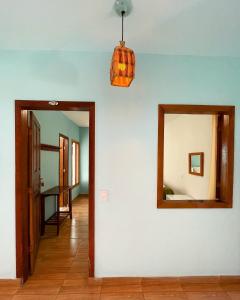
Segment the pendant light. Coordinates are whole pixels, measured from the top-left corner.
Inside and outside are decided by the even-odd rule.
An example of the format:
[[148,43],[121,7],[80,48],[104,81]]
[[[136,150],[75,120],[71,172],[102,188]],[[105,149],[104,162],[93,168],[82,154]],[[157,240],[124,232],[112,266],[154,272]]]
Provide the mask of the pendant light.
[[115,8],[117,13],[121,16],[122,20],[122,38],[119,46],[115,47],[112,58],[110,74],[111,85],[121,87],[129,87],[135,76],[135,55],[133,51],[125,46],[124,35],[124,17],[130,13],[130,8],[124,0],[121,1],[117,0],[115,4]]

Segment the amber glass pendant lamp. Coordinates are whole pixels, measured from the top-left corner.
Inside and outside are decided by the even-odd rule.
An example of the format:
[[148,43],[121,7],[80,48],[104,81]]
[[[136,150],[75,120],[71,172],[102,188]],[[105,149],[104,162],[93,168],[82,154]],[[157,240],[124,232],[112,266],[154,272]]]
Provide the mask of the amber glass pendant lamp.
[[122,38],[119,46],[115,47],[112,58],[110,73],[110,77],[111,85],[121,87],[129,87],[131,84],[135,76],[135,55],[133,50],[125,47],[124,34],[124,18],[130,11],[129,2],[122,0],[123,1],[117,0],[115,4],[115,9],[117,13],[121,16],[122,20]]

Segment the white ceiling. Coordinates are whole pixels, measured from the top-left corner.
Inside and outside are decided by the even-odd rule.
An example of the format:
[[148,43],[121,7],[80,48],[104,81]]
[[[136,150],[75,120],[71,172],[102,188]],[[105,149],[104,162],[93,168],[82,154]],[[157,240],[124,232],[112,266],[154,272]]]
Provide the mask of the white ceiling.
[[62,111],[63,114],[77,125],[80,127],[89,127],[89,112],[79,111]]
[[[152,53],[182,55],[239,56],[240,56],[240,40],[239,36],[240,22],[240,0],[132,0],[134,11],[126,20],[126,37],[127,45],[132,48],[138,53]],[[120,38],[120,18],[114,15],[112,8],[115,0],[4,0],[0,0],[0,49],[19,49],[52,50],[104,51],[111,52]]]

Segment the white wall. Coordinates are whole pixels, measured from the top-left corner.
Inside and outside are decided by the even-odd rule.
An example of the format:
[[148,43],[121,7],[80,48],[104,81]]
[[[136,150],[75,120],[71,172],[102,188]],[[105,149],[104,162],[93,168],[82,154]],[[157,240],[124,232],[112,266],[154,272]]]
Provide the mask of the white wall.
[[[209,199],[210,169],[212,138],[212,115],[188,115],[184,114],[182,115],[168,114],[165,115],[164,138],[164,183],[173,189],[176,194],[182,194],[189,195],[195,199]],[[188,155],[193,152],[204,152],[204,176],[196,176],[189,173]]]
[[[240,112],[239,108],[240,90],[240,58],[221,58],[145,55],[137,55],[136,78],[129,89],[111,87],[109,83],[109,66],[111,59],[111,53],[46,52],[1,52],[0,53],[0,135],[1,139],[0,156],[0,186],[1,190],[0,231],[1,242],[0,253],[0,278],[15,277],[15,168],[14,99],[63,99],[84,101],[96,101],[96,226],[95,230],[96,254],[96,276],[197,275],[240,274],[240,155]],[[157,105],[162,103],[203,104],[234,104],[238,106],[236,117],[235,176],[233,209],[156,209],[157,179]],[[109,202],[101,202],[98,194],[101,189],[109,190]]]

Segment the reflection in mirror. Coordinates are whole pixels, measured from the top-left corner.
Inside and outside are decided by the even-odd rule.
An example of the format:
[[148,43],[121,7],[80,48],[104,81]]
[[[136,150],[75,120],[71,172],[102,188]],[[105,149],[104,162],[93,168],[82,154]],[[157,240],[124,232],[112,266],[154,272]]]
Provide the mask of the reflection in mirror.
[[163,196],[165,200],[217,200],[216,189],[217,155],[217,137],[218,117],[216,114],[212,115],[196,114],[164,114],[164,169]]
[[204,176],[204,153],[202,152],[198,152],[200,153],[189,153],[189,174],[195,175],[198,176]]
[[233,188],[234,152],[234,134],[235,106],[207,105],[190,105],[160,104],[158,107],[158,167],[157,190],[157,207],[162,209],[169,208],[232,208]]

